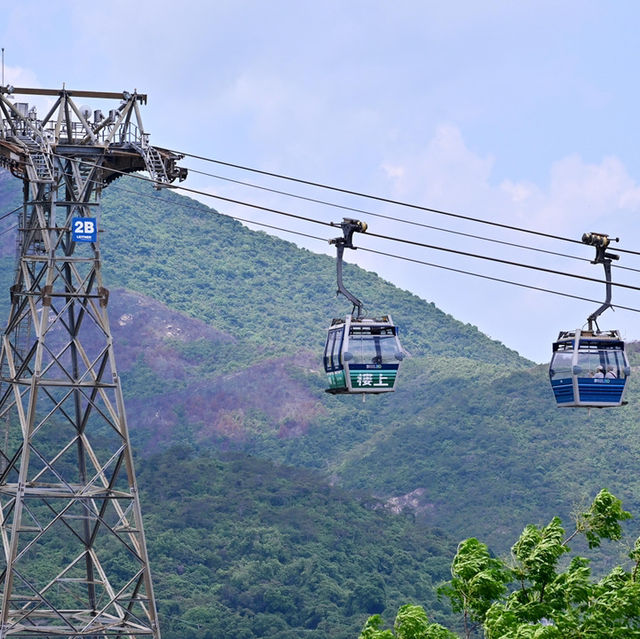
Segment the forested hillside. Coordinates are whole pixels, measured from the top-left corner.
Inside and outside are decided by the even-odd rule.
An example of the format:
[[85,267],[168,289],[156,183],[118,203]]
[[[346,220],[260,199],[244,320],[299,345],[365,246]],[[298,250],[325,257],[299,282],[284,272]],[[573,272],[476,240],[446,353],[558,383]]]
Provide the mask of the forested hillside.
[[[383,590],[387,617],[397,604],[416,599],[437,614],[444,614],[428,586],[413,593],[414,585],[442,579],[456,540],[477,535],[497,553],[504,552],[526,523],[546,523],[556,513],[568,521],[575,506],[586,503],[604,486],[620,497],[631,511],[640,510],[637,472],[638,381],[632,376],[628,406],[617,410],[587,411],[555,408],[545,366],[535,366],[493,339],[441,312],[435,305],[348,264],[344,281],[352,282],[369,310],[390,312],[401,329],[403,344],[411,356],[404,361],[396,393],[367,399],[327,396],[320,361],[328,319],[349,312],[349,303],[335,296],[335,260],[246,227],[170,190],[157,191],[136,178],[122,178],[105,190],[101,242],[106,284],[111,290],[109,309],[131,431],[146,497],[151,552],[156,558],[162,612],[203,628],[220,627],[221,619],[255,619],[271,627],[262,634],[251,624],[245,636],[281,638],[308,636],[344,636],[308,619],[333,620],[331,627],[357,628],[368,612],[354,603],[360,574]],[[309,571],[330,576],[329,582],[304,595],[300,613],[277,611],[280,604],[264,603],[261,592],[239,597],[266,556],[273,572],[269,588],[292,593],[286,566],[304,558]],[[330,551],[334,517],[347,521],[361,518],[359,531],[353,542],[364,553],[355,566],[334,555],[343,572],[311,560]],[[256,539],[269,538],[274,544],[260,556],[255,542],[222,543],[230,522],[247,513],[257,521],[280,516],[277,532],[256,532]],[[0,221],[1,287],[7,290],[12,280],[15,238],[8,219]],[[20,182],[4,173],[0,175],[0,206],[4,212],[20,204]],[[315,532],[305,540],[293,535],[291,522],[320,513]],[[434,536],[422,524],[444,530],[427,562],[419,539]],[[180,591],[202,580],[199,602],[181,600]],[[182,547],[194,549],[187,563],[172,564]],[[194,478],[180,487],[164,486],[170,476]],[[194,606],[211,607],[212,616],[203,622],[195,611]],[[389,568],[402,560],[408,572],[390,576]],[[6,316],[10,296],[0,295],[0,311]],[[322,602],[321,612],[310,610],[307,599]],[[394,556],[401,539],[406,540],[403,557]],[[292,547],[292,556],[277,555],[280,546]],[[363,557],[394,557],[390,564]],[[236,503],[241,487],[246,510]],[[385,503],[387,509],[371,510],[371,505]],[[326,494],[326,512],[319,495]]]
[[407,599],[422,602],[436,620],[452,622],[445,603],[438,600],[433,587],[449,577],[449,564],[456,548],[442,532],[421,526],[406,517],[394,516],[374,499],[360,504],[343,490],[320,481],[309,471],[274,466],[268,462],[242,456],[219,459],[201,457],[184,447],[174,447],[142,464],[140,483],[146,487],[143,497],[147,512],[149,553],[152,558],[164,637],[171,639],[302,638],[354,639],[367,614],[390,613]]

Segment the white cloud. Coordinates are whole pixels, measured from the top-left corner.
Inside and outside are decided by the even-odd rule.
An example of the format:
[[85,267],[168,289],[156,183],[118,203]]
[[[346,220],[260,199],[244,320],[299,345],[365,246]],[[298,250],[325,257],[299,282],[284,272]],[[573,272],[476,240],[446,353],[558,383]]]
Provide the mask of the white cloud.
[[521,227],[547,232],[551,226],[557,235],[563,235],[585,225],[611,221],[614,213],[640,213],[640,186],[631,176],[621,161],[613,156],[603,158],[600,163],[586,163],[576,153],[560,159],[550,167],[547,187],[525,180],[504,180],[495,185],[492,178],[494,160],[492,156],[480,156],[468,147],[460,130],[455,125],[439,125],[433,138],[423,150],[408,156],[382,162],[382,169],[396,195],[410,201],[474,217],[485,217],[489,220],[509,222]]
[[382,168],[386,176],[394,180],[398,181],[404,178],[405,174],[405,168],[404,166],[388,164],[383,164]]
[[437,127],[433,138],[421,149],[413,152],[402,158],[396,157],[383,161],[382,166],[390,181],[391,188],[396,197],[403,199],[409,199],[428,206],[451,208],[471,204],[478,193],[486,191],[490,179],[493,162],[491,157],[481,157],[467,148],[460,130],[451,124],[444,124]]
[[586,164],[579,156],[574,154],[555,163],[551,170],[550,201],[565,203],[575,211],[579,211],[589,217],[597,217],[609,215],[613,212],[622,208],[627,208],[636,211],[640,208],[640,188],[630,176],[620,160],[615,157],[606,157],[598,164]]

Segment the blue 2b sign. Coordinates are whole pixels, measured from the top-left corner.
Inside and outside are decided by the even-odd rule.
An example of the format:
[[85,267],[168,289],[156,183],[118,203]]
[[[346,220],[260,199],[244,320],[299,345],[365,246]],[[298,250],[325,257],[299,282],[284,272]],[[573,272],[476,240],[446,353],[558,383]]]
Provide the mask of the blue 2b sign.
[[97,218],[85,217],[77,217],[72,219],[72,240],[76,242],[97,242]]

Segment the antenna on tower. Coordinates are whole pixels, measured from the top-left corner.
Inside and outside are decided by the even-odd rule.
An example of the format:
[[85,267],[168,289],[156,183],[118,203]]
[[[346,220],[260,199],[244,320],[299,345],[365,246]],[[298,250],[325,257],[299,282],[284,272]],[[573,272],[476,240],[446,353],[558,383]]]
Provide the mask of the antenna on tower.
[[2,54],[2,81],[1,86],[5,87],[5,76],[4,69],[5,65],[4,64],[4,52],[5,50],[3,46],[1,50]]

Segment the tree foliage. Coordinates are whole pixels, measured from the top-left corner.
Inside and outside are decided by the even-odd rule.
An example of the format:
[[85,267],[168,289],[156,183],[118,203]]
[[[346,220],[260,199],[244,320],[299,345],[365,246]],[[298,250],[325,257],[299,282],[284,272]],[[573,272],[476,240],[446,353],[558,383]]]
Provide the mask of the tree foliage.
[[459,546],[451,568],[452,578],[450,584],[441,591],[449,596],[454,611],[463,613],[464,617],[465,628],[468,628],[469,620],[481,620],[484,616],[492,601],[501,596],[506,590],[505,584],[510,580],[510,573],[499,560],[491,557],[487,546],[473,537],[462,542]]
[[[554,517],[544,528],[528,524],[512,548],[508,560],[492,557],[486,545],[473,538],[463,541],[459,546],[451,568],[452,579],[440,588],[440,593],[450,598],[454,611],[463,613],[464,635],[468,638],[481,632],[486,639],[630,639],[640,637],[640,584],[637,579],[640,556],[640,538],[629,555],[632,563],[629,571],[618,565],[600,579],[593,579],[588,560],[576,554],[562,567],[561,558],[571,552],[568,543],[578,535],[584,535],[591,549],[598,547],[603,540],[618,541],[623,535],[621,523],[632,516],[622,508],[621,501],[604,488],[598,494],[589,508],[576,516],[574,531],[567,538],[559,517]],[[428,633],[432,627],[440,633],[441,627],[428,623],[426,615],[414,606],[405,606],[399,610],[394,636],[391,630],[381,630],[382,621],[379,616],[369,618],[359,639],[387,639],[404,636],[399,633],[398,619],[410,608],[412,623],[405,625],[414,633],[405,635],[413,639],[435,636]]]
[[399,609],[396,617],[393,630],[381,628],[383,622],[380,615],[374,615],[368,619],[358,639],[455,639],[456,635],[439,624],[429,622],[426,612],[421,606],[406,604]]

